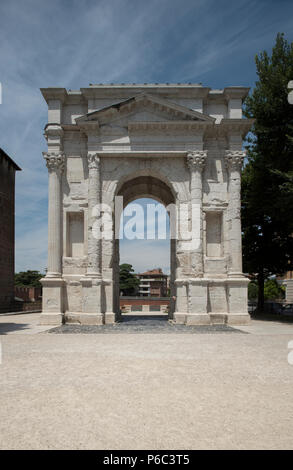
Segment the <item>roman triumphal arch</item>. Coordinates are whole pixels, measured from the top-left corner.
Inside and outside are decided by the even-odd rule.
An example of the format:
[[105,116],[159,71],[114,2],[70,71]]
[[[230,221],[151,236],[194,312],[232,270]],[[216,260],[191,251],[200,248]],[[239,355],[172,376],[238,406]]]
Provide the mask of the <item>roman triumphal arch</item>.
[[44,324],[60,324],[65,321],[83,324],[112,324],[119,315],[119,220],[122,208],[139,197],[150,197],[164,203],[172,220],[171,259],[171,293],[176,296],[176,303],[170,314],[174,321],[188,325],[221,323],[240,324],[248,322],[247,303],[247,280],[242,272],[240,201],[240,177],[243,160],[242,142],[251,125],[251,121],[242,117],[242,102],[249,90],[245,87],[228,87],[222,90],[215,90],[195,84],[165,84],[123,85],[94,85],[75,91],[58,88],[41,89],[48,106],[48,122],[44,129],[49,149],[44,153],[49,175],[48,263],[47,275],[43,279],[43,309],[40,320]]

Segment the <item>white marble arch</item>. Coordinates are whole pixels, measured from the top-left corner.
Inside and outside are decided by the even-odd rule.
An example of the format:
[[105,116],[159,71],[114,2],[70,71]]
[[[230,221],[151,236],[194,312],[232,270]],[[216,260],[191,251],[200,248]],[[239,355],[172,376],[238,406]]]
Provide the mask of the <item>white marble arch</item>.
[[178,208],[185,204],[190,205],[184,221],[187,229],[192,225],[191,208],[196,206],[196,230],[192,227],[192,236],[196,242],[193,246],[184,241],[180,230],[176,239],[171,241],[171,272],[172,294],[176,296],[176,305],[171,313],[172,321],[189,325],[222,323],[235,324],[245,323],[250,319],[247,310],[247,280],[242,272],[240,205],[240,176],[243,159],[242,142],[252,122],[242,118],[242,102],[249,88],[228,87],[223,90],[215,90],[196,84],[148,84],[144,85],[94,85],[75,91],[58,88],[46,88],[41,90],[48,105],[48,122],[45,128],[48,149],[44,154],[49,174],[48,272],[43,280],[43,308],[41,323],[60,324],[64,322],[75,322],[83,324],[112,324],[118,319],[118,274],[119,252],[113,229],[110,239],[97,239],[92,229],[101,216],[95,212],[98,206],[114,220],[115,195],[123,195],[125,205],[139,197],[152,197],[167,206],[171,201]]

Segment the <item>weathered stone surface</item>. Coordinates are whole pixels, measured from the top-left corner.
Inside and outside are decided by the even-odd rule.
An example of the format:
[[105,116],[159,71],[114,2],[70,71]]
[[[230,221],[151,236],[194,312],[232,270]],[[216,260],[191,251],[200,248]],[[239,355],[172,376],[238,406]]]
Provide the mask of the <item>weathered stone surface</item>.
[[[49,106],[48,125],[44,128],[49,150],[44,154],[49,172],[49,251],[48,272],[43,281],[44,290],[42,323],[46,321],[48,314],[54,314],[69,322],[75,321],[81,324],[112,324],[119,315],[119,287],[118,283],[119,243],[114,238],[118,223],[111,224],[115,197],[122,195],[124,206],[139,197],[151,197],[168,206],[185,207],[184,216],[177,220],[178,229],[177,238],[171,245],[171,293],[176,296],[176,304],[170,316],[176,323],[197,324],[247,322],[247,282],[242,273],[240,206],[240,174],[243,157],[242,140],[252,124],[249,120],[242,120],[241,102],[248,92],[248,88],[232,87],[221,90],[213,90],[197,85],[93,86],[73,93],[64,89],[49,88],[41,90]],[[108,216],[108,239],[100,239],[94,236],[93,228],[99,234],[101,217]],[[183,235],[182,228],[189,231],[189,238]]]

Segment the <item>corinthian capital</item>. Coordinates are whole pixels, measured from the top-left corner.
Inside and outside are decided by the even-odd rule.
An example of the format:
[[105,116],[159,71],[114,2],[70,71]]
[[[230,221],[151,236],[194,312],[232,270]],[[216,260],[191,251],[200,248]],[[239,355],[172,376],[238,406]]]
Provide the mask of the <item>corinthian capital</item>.
[[48,169],[49,172],[56,171],[62,172],[64,168],[65,157],[63,153],[47,152],[43,152],[44,159],[46,160],[46,165]]
[[194,151],[188,152],[187,157],[187,164],[189,168],[192,172],[192,170],[202,171],[205,165],[207,157],[207,150],[202,150],[204,151]]
[[100,158],[98,154],[97,153],[95,154],[89,154],[87,155],[88,163],[88,168],[91,169],[99,169],[100,162]]
[[235,170],[239,170],[240,172],[246,152],[241,150],[235,150],[237,151],[230,150],[226,150],[225,155],[226,166],[228,169]]

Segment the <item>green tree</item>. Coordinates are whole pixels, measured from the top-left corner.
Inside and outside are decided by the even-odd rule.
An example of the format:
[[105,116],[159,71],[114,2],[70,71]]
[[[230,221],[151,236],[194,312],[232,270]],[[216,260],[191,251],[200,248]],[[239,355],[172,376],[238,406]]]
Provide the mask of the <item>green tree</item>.
[[131,264],[124,263],[126,264],[121,264],[119,267],[120,271],[119,275],[120,285],[120,291],[122,291],[124,295],[133,295],[136,291],[140,282],[138,278],[133,274],[134,270]]
[[275,279],[269,279],[265,282],[264,289],[264,296],[266,300],[270,300],[281,299],[284,297],[284,292],[283,288],[279,285]]
[[288,268],[288,264],[292,262],[293,244],[293,219],[291,215],[293,200],[292,180],[293,170],[293,106],[288,103],[288,83],[293,77],[293,43],[289,45],[282,34],[278,34],[270,57],[266,51],[255,57],[258,79],[251,95],[246,99],[244,112],[247,117],[256,119],[251,134],[247,142],[248,160],[242,175],[242,219],[243,239],[244,271],[254,275],[258,283],[258,310],[262,311],[264,304],[264,282],[272,274],[283,274]]
[[254,300],[258,298],[258,286],[256,282],[255,281],[251,281],[248,286],[248,299],[250,300]]
[[[269,300],[282,299],[285,297],[285,290],[284,286],[280,286],[276,280],[277,279],[267,279],[264,284],[264,296],[265,300]],[[249,300],[256,300],[258,297],[258,286],[257,282],[253,281],[251,281],[248,286],[248,296]]]
[[15,284],[16,286],[25,287],[42,287],[41,283],[39,281],[44,275],[38,271],[34,270],[30,270],[23,272],[15,273]]

